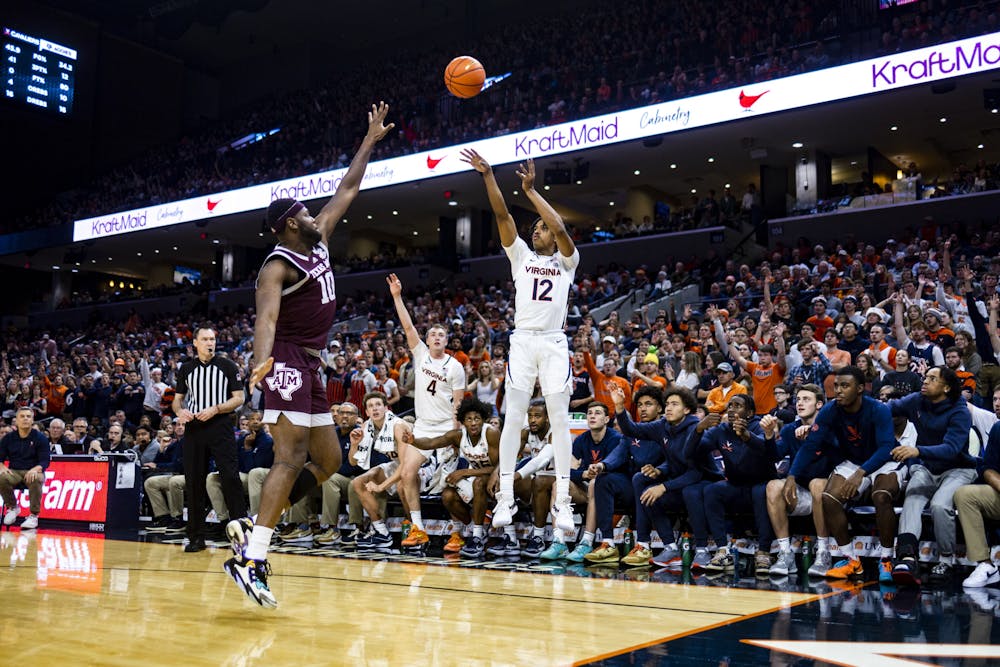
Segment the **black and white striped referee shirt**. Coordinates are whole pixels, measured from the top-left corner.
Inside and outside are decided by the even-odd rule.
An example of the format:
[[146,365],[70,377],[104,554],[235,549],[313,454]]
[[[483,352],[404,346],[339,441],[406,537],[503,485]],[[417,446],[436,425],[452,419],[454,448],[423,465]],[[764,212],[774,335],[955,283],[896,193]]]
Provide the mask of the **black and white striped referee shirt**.
[[[183,363],[177,373],[175,391],[183,396],[183,404],[185,408],[196,414],[211,407],[219,405],[229,400],[235,392],[243,390],[238,368],[234,362],[226,357],[215,355],[207,364],[196,357]],[[220,414],[213,419],[230,418],[231,414],[225,415]]]

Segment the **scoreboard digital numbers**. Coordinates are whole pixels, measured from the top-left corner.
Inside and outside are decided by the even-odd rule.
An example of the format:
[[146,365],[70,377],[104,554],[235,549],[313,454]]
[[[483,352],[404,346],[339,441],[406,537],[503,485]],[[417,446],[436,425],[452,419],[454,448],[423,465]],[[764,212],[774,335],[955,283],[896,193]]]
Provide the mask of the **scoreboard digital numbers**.
[[4,62],[3,86],[5,99],[18,102],[60,115],[68,115],[72,112],[77,66],[77,50],[42,38],[26,34],[5,26],[3,30],[2,47]]

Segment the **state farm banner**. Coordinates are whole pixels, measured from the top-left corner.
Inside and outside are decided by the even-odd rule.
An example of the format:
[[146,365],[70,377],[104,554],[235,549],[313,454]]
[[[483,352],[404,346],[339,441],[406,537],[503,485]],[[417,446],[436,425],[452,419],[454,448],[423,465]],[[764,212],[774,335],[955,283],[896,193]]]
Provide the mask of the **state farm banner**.
[[[1000,68],[1000,32],[967,39],[691,97],[564,123],[370,163],[360,189],[375,189],[466,171],[471,168],[459,160],[461,150],[473,147],[495,166],[619,143],[842,100]],[[73,242],[106,237],[238,213],[264,210],[275,199],[289,197],[305,201],[327,198],[335,193],[348,169],[343,168],[296,178],[75,221]]]
[[[107,459],[102,457],[94,457],[95,460],[68,461],[53,460],[45,473],[45,481],[43,487],[40,518],[104,523],[107,511],[109,466]],[[27,490],[16,489],[15,494],[21,517],[29,514],[29,495]]]

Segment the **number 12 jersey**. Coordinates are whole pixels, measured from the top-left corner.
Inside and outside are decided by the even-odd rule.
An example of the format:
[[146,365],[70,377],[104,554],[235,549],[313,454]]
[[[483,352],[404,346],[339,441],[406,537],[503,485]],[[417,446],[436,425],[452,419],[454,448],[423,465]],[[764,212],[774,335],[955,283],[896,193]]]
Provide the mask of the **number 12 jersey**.
[[569,291],[573,283],[576,269],[581,258],[576,248],[571,256],[566,256],[557,250],[552,256],[540,255],[532,250],[524,240],[518,237],[511,246],[503,248],[510,259],[515,290],[515,330],[562,331],[565,326]]

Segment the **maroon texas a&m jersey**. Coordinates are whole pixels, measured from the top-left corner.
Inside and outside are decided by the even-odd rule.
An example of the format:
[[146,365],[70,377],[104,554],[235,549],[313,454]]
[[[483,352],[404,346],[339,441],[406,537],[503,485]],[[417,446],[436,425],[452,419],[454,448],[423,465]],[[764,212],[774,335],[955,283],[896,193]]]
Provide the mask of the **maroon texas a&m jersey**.
[[265,260],[263,265],[275,258],[281,258],[294,266],[301,277],[299,281],[282,289],[279,315],[276,323],[275,340],[286,342],[313,349],[322,349],[326,347],[328,333],[333,323],[336,311],[335,284],[327,247],[319,242],[307,257],[278,244]]

